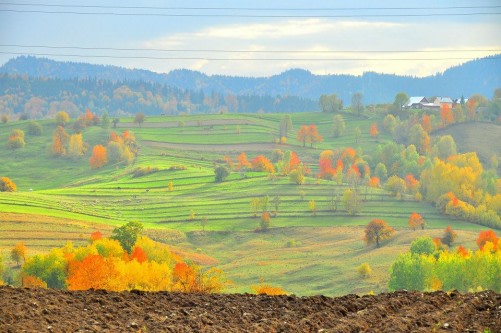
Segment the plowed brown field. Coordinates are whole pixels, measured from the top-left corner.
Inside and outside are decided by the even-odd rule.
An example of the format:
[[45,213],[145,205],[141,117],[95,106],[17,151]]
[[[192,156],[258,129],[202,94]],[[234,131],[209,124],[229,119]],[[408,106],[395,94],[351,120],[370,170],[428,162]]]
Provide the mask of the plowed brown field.
[[19,289],[8,287],[0,287],[0,332],[7,332],[300,332],[432,332],[436,331],[451,332],[501,332],[501,295],[490,291],[468,294],[437,292],[430,293],[412,292],[399,292],[368,296],[349,295],[336,298],[330,298],[322,296],[306,297],[239,294],[186,294],[162,292],[148,293],[137,291],[118,293],[98,290],[77,292],[37,289]]

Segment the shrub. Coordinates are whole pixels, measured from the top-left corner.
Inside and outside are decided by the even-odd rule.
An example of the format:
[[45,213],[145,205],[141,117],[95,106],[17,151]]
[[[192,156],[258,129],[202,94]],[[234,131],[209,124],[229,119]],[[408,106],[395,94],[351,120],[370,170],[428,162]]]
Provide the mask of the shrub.
[[28,134],[32,136],[41,136],[43,131],[42,128],[42,127],[39,123],[35,122],[30,122],[28,125]]
[[133,170],[132,173],[134,178],[140,177],[160,171],[160,169],[156,167],[152,167],[149,166],[145,167],[139,167]]
[[357,269],[357,270],[359,274],[362,278],[367,278],[372,274],[372,270],[369,264],[367,263],[362,263]]

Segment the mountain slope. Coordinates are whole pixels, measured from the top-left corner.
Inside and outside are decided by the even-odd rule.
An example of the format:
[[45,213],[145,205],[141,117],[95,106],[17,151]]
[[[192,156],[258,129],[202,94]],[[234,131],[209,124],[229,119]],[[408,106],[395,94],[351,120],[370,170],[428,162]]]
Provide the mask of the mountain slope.
[[114,66],[93,65],[84,63],[62,62],[37,57],[20,57],[10,60],[0,68],[0,73],[27,75],[33,77],[43,77],[67,79],[72,78],[91,78],[116,81],[146,81],[164,84],[182,89],[213,91],[243,95],[291,95],[316,99],[322,94],[337,93],[348,105],[353,93],[363,92],[365,104],[391,102],[397,92],[404,90],[410,95],[426,96],[439,95],[455,97],[468,96],[474,93],[479,93],[490,97],[494,89],[501,86],[501,57],[498,55],[471,61],[448,69],[444,73],[422,78],[367,72],[360,76],[344,75],[315,75],[302,69],[293,69],[270,77],[256,78],[214,75],[209,76],[199,72],[184,69],[172,71],[166,74],[160,74],[149,71],[136,69],[132,70]]

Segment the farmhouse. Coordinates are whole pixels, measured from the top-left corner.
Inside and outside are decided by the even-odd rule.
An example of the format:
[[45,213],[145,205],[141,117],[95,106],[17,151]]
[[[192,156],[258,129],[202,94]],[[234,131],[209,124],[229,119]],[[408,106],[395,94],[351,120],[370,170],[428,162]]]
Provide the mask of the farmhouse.
[[404,107],[408,109],[439,109],[440,107],[441,106],[433,103],[430,103],[426,97],[418,96],[420,97],[410,97],[408,102]]

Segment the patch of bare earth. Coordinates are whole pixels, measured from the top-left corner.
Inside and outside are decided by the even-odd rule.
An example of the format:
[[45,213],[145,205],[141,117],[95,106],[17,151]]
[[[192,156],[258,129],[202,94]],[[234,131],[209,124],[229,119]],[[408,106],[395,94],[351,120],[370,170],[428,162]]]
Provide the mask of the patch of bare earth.
[[411,292],[399,292],[368,296],[349,295],[335,298],[321,296],[307,297],[236,294],[187,294],[163,292],[149,293],[136,291],[116,293],[98,290],[74,292],[57,290],[31,289],[19,289],[8,287],[0,287],[0,332],[7,332],[431,332],[435,331],[452,332],[501,332],[501,295],[490,291],[468,294],[436,292],[431,293]]

